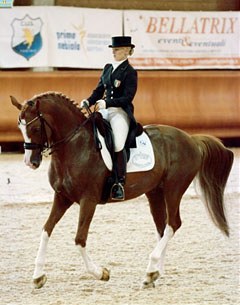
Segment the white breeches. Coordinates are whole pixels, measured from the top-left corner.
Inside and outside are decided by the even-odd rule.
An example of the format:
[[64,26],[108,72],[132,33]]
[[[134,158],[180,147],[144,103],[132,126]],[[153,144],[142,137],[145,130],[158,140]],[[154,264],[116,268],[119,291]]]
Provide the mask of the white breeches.
[[121,108],[117,107],[110,107],[110,108],[98,110],[102,114],[103,118],[110,122],[111,127],[113,132],[114,142],[114,151],[117,152],[121,151],[124,148],[127,137],[128,136],[130,120],[126,112]]

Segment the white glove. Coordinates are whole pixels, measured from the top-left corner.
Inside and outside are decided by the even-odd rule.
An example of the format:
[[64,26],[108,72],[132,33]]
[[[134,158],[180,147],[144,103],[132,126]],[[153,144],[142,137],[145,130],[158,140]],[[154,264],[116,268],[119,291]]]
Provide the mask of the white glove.
[[89,101],[85,99],[83,99],[80,103],[80,108],[84,108],[85,106],[86,103],[88,107],[89,105]]
[[98,109],[106,109],[106,101],[101,99],[102,100],[98,100],[96,103],[98,107]]

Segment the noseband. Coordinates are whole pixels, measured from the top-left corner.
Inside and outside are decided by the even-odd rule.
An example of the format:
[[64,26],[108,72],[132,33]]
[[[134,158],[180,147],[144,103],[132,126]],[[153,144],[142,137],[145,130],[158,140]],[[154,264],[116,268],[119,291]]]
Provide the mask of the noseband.
[[[42,152],[44,152],[51,148],[50,147],[46,131],[46,129],[45,125],[46,125],[52,130],[51,126],[50,126],[44,118],[42,114],[43,113],[38,113],[38,115],[30,121],[28,123],[24,124],[19,117],[18,124],[21,124],[27,127],[28,126],[35,122],[35,121],[40,120],[41,136],[41,142],[40,144],[36,143],[24,142],[24,149],[31,150],[41,149],[39,150]],[[44,142],[44,137],[45,135],[46,142]]]

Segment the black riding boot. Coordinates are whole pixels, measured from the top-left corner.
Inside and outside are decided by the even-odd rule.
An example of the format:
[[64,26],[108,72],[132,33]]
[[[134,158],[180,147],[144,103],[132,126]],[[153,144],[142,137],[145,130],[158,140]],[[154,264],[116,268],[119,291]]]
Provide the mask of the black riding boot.
[[127,158],[125,149],[121,151],[115,153],[115,165],[116,181],[111,190],[111,199],[114,200],[124,200],[125,198],[124,186],[125,182],[126,170]]

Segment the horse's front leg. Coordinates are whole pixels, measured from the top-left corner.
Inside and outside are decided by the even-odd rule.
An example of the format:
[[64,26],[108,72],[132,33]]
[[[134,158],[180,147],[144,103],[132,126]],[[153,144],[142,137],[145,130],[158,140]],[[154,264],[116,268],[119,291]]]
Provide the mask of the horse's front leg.
[[57,223],[62,217],[66,211],[72,204],[72,202],[56,193],[55,192],[54,200],[51,212],[44,226],[42,231],[40,243],[36,259],[35,260],[35,267],[33,277],[34,288],[41,288],[46,282],[47,278],[44,271],[45,261],[48,242],[52,232],[54,228]]
[[79,249],[81,255],[85,264],[86,270],[91,274],[97,279],[101,280],[108,281],[110,277],[110,273],[109,272],[106,268],[102,268],[95,264],[90,257],[87,252],[86,245],[87,238],[90,225],[92,219],[96,208],[96,203],[84,200],[81,200],[80,207],[80,215],[79,219],[78,228],[75,240],[76,245]]
[[49,236],[47,232],[44,230],[43,229],[41,236],[40,243],[36,259],[35,260],[35,267],[33,277],[34,288],[41,288],[45,284],[47,279],[45,274],[44,271],[45,260],[46,256],[47,246],[49,240]]

